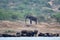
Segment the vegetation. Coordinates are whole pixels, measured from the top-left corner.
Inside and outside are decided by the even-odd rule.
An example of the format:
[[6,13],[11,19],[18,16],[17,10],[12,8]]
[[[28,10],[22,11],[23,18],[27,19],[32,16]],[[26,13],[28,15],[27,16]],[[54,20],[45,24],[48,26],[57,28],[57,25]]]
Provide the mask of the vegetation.
[[60,12],[56,14],[52,16],[52,17],[56,19],[58,23],[59,22],[60,24]]
[[[51,6],[47,3],[51,0],[0,0],[0,20],[24,20],[24,17],[27,15],[32,13],[33,15],[38,16],[44,15],[45,18],[47,15],[50,15],[50,16],[54,14],[55,13],[51,8]],[[57,4],[55,5],[60,4],[59,0],[55,0],[54,3]],[[43,17],[42,20],[44,19]],[[51,14],[49,14],[49,13],[50,13]]]

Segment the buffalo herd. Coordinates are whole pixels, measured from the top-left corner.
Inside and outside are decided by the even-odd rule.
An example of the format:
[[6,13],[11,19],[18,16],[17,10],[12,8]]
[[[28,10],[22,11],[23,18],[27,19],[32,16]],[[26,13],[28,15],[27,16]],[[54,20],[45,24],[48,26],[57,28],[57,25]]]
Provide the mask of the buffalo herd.
[[58,33],[52,34],[54,33],[44,33],[38,32],[38,30],[31,31],[23,30],[21,32],[17,32],[16,35],[6,34],[0,34],[0,37],[59,37],[59,34]]

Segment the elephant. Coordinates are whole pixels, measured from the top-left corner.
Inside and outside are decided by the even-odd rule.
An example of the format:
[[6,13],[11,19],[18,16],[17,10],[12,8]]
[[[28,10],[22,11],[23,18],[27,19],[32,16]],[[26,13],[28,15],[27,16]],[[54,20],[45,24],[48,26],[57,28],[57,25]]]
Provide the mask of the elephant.
[[37,17],[31,16],[32,15],[27,15],[25,18],[25,23],[28,18],[30,20],[30,24],[32,24],[32,21],[36,22],[34,23],[37,24]]

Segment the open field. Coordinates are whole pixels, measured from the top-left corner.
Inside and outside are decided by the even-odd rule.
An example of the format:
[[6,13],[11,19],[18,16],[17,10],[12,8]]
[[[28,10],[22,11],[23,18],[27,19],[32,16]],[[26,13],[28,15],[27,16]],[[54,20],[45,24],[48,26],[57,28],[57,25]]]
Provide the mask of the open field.
[[15,36],[16,33],[21,31],[22,30],[26,30],[31,31],[29,30],[35,31],[33,30],[38,30],[38,34],[39,32],[46,33],[56,33],[60,34],[60,25],[57,23],[49,23],[51,24],[41,22],[40,24],[28,24],[21,21],[15,21],[17,22],[13,21],[15,22],[9,21],[0,21],[0,33],[3,34],[3,33],[10,34],[14,34]]

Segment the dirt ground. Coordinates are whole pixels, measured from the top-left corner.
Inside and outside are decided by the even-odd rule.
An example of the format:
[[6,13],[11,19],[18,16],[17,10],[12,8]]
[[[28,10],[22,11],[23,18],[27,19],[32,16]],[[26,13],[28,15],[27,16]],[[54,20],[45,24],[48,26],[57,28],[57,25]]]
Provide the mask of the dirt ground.
[[38,30],[38,32],[47,33],[59,33],[60,35],[60,24],[56,23],[48,23],[50,24],[42,22],[39,24],[33,24],[25,23],[21,21],[12,21],[14,22],[10,21],[0,21],[0,33],[4,33],[15,34],[16,32],[20,32],[22,30],[33,30],[31,31],[36,30]]

